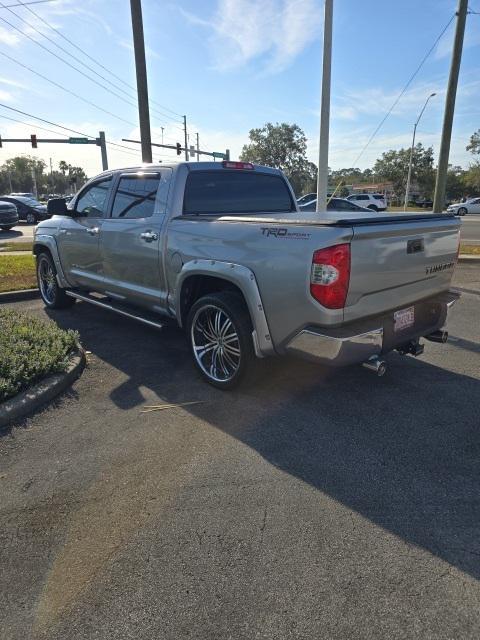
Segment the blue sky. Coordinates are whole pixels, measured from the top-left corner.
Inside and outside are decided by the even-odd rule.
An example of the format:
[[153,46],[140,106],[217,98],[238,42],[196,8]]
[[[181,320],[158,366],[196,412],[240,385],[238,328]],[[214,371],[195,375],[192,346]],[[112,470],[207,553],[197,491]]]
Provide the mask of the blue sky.
[[[297,122],[307,134],[309,156],[314,162],[318,151],[318,112],[320,88],[323,0],[143,0],[143,8],[150,96],[155,110],[152,115],[153,138],[160,142],[162,125],[166,142],[183,142],[180,115],[187,114],[191,143],[198,130],[202,148],[221,151],[229,147],[235,157],[248,138],[248,130],[268,122]],[[355,0],[334,0],[334,21],[331,123],[329,165],[336,168],[352,166],[362,147],[456,9],[456,0]],[[120,143],[123,137],[139,137],[134,93],[60,37],[25,8],[4,9],[15,0],[2,0],[0,7],[0,26],[0,53],[0,73],[0,102],[91,135],[104,128],[109,139]],[[135,85],[129,0],[58,0],[30,6],[33,10],[110,71],[130,85]],[[438,151],[454,26],[453,22],[405,95],[356,165],[363,168],[372,165],[383,150],[410,145],[412,125],[429,93],[438,93],[430,102],[418,128],[418,140]],[[467,166],[472,157],[465,150],[470,134],[480,127],[480,15],[468,15],[450,158],[452,163]],[[28,153],[57,162],[60,158],[85,167],[91,176],[100,170],[100,153],[94,146],[49,145],[32,152],[30,145],[5,145],[0,151],[0,163],[14,154]],[[0,133],[3,138],[54,134],[4,118],[9,117],[33,122],[0,106]],[[122,93],[88,70],[38,34],[22,18],[118,86]],[[123,166],[137,162],[140,152],[108,148],[111,166]],[[99,87],[30,40],[36,40],[98,81]],[[94,104],[87,104],[15,63],[20,62]],[[176,154],[165,151],[154,154],[155,159],[176,160]],[[470,9],[480,12],[480,0],[472,0]],[[104,91],[103,85],[121,96]]]

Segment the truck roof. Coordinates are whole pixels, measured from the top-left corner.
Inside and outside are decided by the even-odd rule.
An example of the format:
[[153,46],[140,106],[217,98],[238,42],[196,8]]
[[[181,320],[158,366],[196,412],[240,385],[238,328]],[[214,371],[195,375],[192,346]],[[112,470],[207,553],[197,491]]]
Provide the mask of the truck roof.
[[[202,170],[224,170],[223,161],[215,162],[210,161],[192,162],[185,162],[155,163],[145,163],[116,168],[114,169],[109,169],[94,176],[95,178],[104,175],[108,175],[113,172],[124,171],[130,171],[134,170],[138,171],[159,170],[166,168],[177,169],[182,166],[186,166],[189,171]],[[282,170],[261,165],[253,164],[254,170],[260,170],[264,173],[280,174]]]

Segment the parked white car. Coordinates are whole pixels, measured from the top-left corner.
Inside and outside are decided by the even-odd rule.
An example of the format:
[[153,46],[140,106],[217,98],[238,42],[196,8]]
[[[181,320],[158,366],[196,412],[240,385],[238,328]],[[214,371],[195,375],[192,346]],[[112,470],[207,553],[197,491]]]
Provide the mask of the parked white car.
[[480,214],[480,198],[474,198],[462,203],[455,203],[449,206],[446,210],[450,213],[454,213],[461,216],[471,213],[474,214]]
[[376,211],[385,211],[387,207],[386,202],[384,197],[380,194],[359,193],[350,195],[347,199],[352,202],[360,206]]

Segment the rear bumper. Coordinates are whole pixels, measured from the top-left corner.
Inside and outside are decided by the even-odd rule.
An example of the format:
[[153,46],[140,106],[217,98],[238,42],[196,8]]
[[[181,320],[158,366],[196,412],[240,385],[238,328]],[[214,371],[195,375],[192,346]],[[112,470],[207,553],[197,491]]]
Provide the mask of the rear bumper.
[[395,333],[393,329],[393,315],[394,311],[360,324],[356,323],[350,327],[334,330],[311,326],[304,329],[294,336],[286,346],[286,352],[319,363],[337,367],[361,363],[375,356],[387,353],[411,341],[427,335],[445,326],[449,310],[460,296],[452,291],[415,304],[415,324],[411,328]]

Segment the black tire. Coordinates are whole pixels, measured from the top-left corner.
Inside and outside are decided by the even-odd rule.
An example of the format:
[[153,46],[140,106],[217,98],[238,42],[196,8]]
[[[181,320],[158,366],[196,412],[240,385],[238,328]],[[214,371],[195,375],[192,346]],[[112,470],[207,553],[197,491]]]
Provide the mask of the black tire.
[[32,212],[28,212],[26,215],[26,220],[27,224],[37,224],[38,220],[36,215]]
[[6,226],[0,227],[1,232],[2,231],[6,231],[6,232],[10,231],[13,227],[14,225],[12,226]]
[[466,207],[460,207],[458,210],[458,215],[463,216],[467,214],[468,212]]
[[37,263],[36,268],[38,285],[42,299],[46,307],[52,309],[62,309],[71,307],[75,302],[75,298],[66,295],[65,290],[59,286],[56,278],[57,274],[54,262],[49,252],[41,252],[37,257]]
[[374,205],[368,205],[368,208],[373,211],[378,212],[378,207]]
[[[248,310],[240,296],[231,292],[220,292],[207,295],[196,301],[190,310],[186,324],[187,336],[195,366],[206,381],[217,388],[224,390],[232,389],[238,385],[248,372],[253,370],[255,361],[252,336],[252,325]],[[207,348],[202,355],[200,353],[203,347]]]

